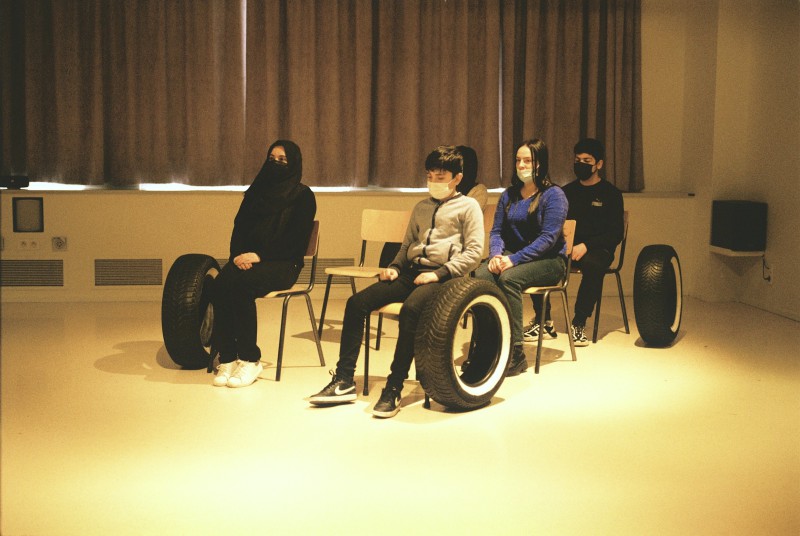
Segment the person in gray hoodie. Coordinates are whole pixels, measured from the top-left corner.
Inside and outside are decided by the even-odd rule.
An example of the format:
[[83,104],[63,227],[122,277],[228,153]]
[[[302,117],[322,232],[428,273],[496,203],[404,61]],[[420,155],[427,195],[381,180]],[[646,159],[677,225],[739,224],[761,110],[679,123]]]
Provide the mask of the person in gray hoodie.
[[399,410],[400,395],[414,356],[414,338],[419,317],[427,304],[437,294],[440,284],[452,278],[466,276],[479,266],[484,246],[484,236],[482,211],[477,201],[458,192],[456,188],[463,176],[463,161],[461,155],[454,146],[440,146],[427,157],[425,165],[430,196],[420,202],[415,206],[399,251],[387,268],[383,269],[378,282],[351,296],[346,305],[337,368],[330,383],[318,393],[308,398],[313,405],[333,405],[357,400],[356,388],[353,377],[364,334],[365,318],[374,310],[392,302],[404,302],[400,315],[399,334],[391,369],[386,385],[372,412],[375,417],[393,417]]

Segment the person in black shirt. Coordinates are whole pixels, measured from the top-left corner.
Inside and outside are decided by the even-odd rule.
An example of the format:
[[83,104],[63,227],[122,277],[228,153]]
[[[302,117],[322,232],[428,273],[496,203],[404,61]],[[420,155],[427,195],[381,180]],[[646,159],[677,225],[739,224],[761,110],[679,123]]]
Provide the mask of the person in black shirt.
[[309,187],[301,183],[302,173],[302,157],[299,147],[289,140],[278,140],[269,147],[267,159],[245,194],[235,219],[230,244],[230,259],[214,281],[212,295],[214,311],[213,345],[220,353],[220,364],[213,382],[214,386],[242,387],[252,384],[263,369],[260,363],[261,352],[256,343],[257,333],[257,314],[255,300],[273,291],[289,288],[295,283],[304,264],[303,259],[312,230],[316,209],[315,196]]
[[[577,223],[572,254],[572,266],[581,270],[582,276],[577,295],[571,328],[571,335],[576,346],[588,346],[588,340],[584,332],[587,318],[591,316],[602,289],[602,283],[606,270],[612,263],[616,248],[623,238],[623,200],[621,192],[613,185],[599,175],[604,163],[604,148],[601,142],[592,138],[584,138],[574,146],[574,172],[577,179],[563,187],[569,206],[567,219],[575,219]],[[535,316],[525,330],[524,339],[529,342],[537,341],[540,315],[534,304]],[[549,303],[545,311],[544,338],[553,338],[557,336],[550,317]]]

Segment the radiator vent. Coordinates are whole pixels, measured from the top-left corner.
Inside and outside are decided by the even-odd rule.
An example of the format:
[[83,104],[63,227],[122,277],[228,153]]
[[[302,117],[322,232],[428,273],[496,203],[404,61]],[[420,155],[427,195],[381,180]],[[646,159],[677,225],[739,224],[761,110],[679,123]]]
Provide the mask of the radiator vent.
[[162,285],[163,280],[162,265],[162,259],[95,259],[95,286],[118,286],[141,285]]
[[63,260],[0,260],[0,286],[27,286],[64,287],[64,279]]
[[[324,269],[331,267],[353,266],[355,263],[353,258],[318,258],[315,284],[319,284],[324,285],[328,279]],[[310,275],[311,263],[310,258],[306,258],[305,265],[298,278],[297,284],[308,284]],[[337,276],[332,279],[332,284],[349,284],[349,278]],[[226,259],[216,259],[221,268],[229,261]]]

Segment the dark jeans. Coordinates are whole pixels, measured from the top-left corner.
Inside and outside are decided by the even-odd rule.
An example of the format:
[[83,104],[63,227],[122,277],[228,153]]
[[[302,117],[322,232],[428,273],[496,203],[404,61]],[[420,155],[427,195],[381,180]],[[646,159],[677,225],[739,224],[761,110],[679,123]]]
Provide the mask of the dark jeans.
[[[585,327],[586,320],[591,316],[602,291],[603,280],[606,270],[611,264],[614,258],[614,253],[601,249],[594,249],[587,252],[579,261],[572,261],[572,267],[580,269],[582,273],[581,282],[578,289],[572,324]],[[541,323],[542,296],[532,296],[533,306],[537,323]],[[548,303],[545,314],[545,321],[551,320],[550,303]]]
[[227,363],[238,359],[255,362],[260,359],[261,353],[256,343],[257,337],[257,315],[255,299],[273,291],[289,288],[295,283],[301,269],[297,261],[266,261],[256,263],[248,270],[241,270],[231,262],[227,263],[213,283],[212,300],[214,308],[214,326],[213,333],[214,343],[220,354],[220,363]]
[[505,270],[499,275],[489,272],[488,267],[488,261],[484,261],[475,272],[475,277],[481,279],[496,283],[503,292],[509,304],[511,325],[512,344],[521,345],[523,341],[522,312],[522,292],[526,287],[534,286],[555,285],[565,276],[565,260],[559,256],[554,258],[540,259],[519,264]]
[[400,389],[408,375],[414,355],[414,341],[418,320],[426,304],[438,292],[441,283],[432,283],[416,286],[413,281],[419,273],[414,270],[403,270],[395,281],[380,281],[355,294],[348,299],[346,306],[341,337],[339,359],[336,372],[337,377],[348,379],[353,378],[364,335],[365,319],[372,311],[393,302],[404,302],[400,315],[398,340],[387,383]]

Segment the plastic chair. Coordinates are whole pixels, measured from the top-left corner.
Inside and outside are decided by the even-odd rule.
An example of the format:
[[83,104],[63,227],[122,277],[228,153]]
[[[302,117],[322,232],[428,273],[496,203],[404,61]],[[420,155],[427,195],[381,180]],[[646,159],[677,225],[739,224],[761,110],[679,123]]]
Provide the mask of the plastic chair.
[[321,366],[325,367],[325,363],[312,305],[309,293],[313,290],[316,276],[316,269],[318,257],[319,235],[319,221],[315,220],[305,255],[312,258],[309,281],[307,285],[297,283],[288,289],[270,292],[263,298],[283,298],[283,302],[276,370],[276,380],[280,382],[288,304],[292,297],[301,296],[305,298],[309,316]]
[[[555,292],[561,295],[565,320],[565,325],[570,326],[570,317],[567,294],[567,288],[571,271],[571,254],[574,241],[574,237],[576,225],[576,220],[566,220],[563,227],[563,235],[565,239],[567,247],[567,262],[564,279],[559,283],[551,286],[539,286],[526,288],[523,293],[531,295],[535,294],[539,294],[543,295],[543,310],[545,309],[550,297],[551,293]],[[544,330],[540,328],[539,332],[537,350],[535,364],[535,374],[539,373],[543,334]],[[573,361],[577,361],[574,343],[572,336],[568,333],[567,338],[568,338]]]
[[381,266],[364,266],[368,242],[393,243],[402,242],[411,216],[411,211],[401,211],[370,209],[364,209],[362,213],[361,232],[362,245],[358,265],[326,268],[325,272],[328,276],[318,328],[318,334],[321,338],[328,301],[333,276],[341,276],[350,278],[352,293],[356,294],[355,279],[377,278],[381,270]]
[[[623,266],[627,240],[629,217],[628,211],[624,211],[623,218],[624,223],[623,238],[619,247],[619,255],[616,264],[608,268],[603,276],[614,274],[616,278],[617,287],[626,334],[630,334],[630,330],[624,297],[620,273]],[[602,281],[601,284],[601,291],[595,307],[595,316],[592,343],[596,343],[598,331],[602,296]]]

